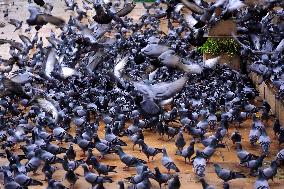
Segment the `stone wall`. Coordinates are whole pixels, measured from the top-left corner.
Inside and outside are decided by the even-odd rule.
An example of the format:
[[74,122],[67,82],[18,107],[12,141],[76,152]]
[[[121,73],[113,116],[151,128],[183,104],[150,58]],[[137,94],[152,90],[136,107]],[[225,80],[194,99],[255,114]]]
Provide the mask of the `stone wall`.
[[270,104],[272,113],[275,114],[276,117],[279,118],[281,125],[284,126],[284,101],[277,98],[277,93],[275,89],[271,83],[269,82],[263,82],[262,84],[258,85],[259,79],[260,81],[259,75],[258,77],[256,73],[250,73],[249,76],[255,84],[256,86],[256,88],[259,92],[260,93],[260,97],[262,97],[262,99],[267,101]]

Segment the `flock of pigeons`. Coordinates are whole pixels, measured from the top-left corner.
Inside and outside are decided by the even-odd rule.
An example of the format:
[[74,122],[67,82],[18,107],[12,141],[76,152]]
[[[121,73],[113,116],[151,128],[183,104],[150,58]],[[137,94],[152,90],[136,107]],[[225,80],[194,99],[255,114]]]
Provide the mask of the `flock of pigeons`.
[[[235,17],[238,24],[238,31],[244,35],[233,35],[241,45],[241,54],[245,61],[252,61],[251,70],[263,76],[263,80],[271,79],[279,89],[279,95],[283,95],[284,78],[282,61],[284,43],[283,36],[283,9],[273,9],[284,5],[282,0],[266,0],[263,5],[247,6],[243,0],[221,0],[211,3],[201,0],[157,1],[151,4],[143,4],[146,11],[137,22],[127,16],[135,7],[135,2],[124,1],[123,7],[118,0],[113,2],[82,0],[82,10],[74,0],[65,0],[68,11],[73,11],[78,17],[72,17],[66,22],[62,19],[52,15],[53,5],[42,0],[34,0],[29,7],[30,16],[25,22],[10,18],[9,23],[15,26],[16,31],[25,23],[39,31],[49,22],[62,30],[58,37],[52,31],[47,39],[50,43],[46,48],[38,33],[31,39],[24,35],[20,35],[21,42],[8,39],[0,39],[0,44],[9,44],[11,59],[0,59],[1,80],[0,85],[0,142],[3,151],[0,155],[8,164],[0,166],[0,171],[4,176],[4,189],[21,189],[44,184],[40,181],[32,178],[41,171],[48,183],[47,189],[57,189],[66,188],[61,181],[53,179],[53,174],[61,168],[65,171],[64,180],[69,181],[71,189],[81,176],[96,189],[105,188],[103,184],[113,182],[112,175],[117,174],[116,166],[102,164],[101,159],[116,155],[125,166],[125,170],[136,169],[136,175],[118,181],[118,188],[123,189],[127,182],[130,189],[151,189],[153,179],[160,187],[165,183],[169,189],[177,189],[181,187],[179,174],[180,170],[167,152],[167,145],[162,149],[149,146],[144,139],[145,132],[175,141],[176,155],[184,158],[185,165],[190,163],[197,178],[205,189],[214,189],[205,180],[206,170],[212,156],[229,145],[222,139],[229,137],[232,141],[241,166],[249,171],[245,173],[230,170],[217,164],[213,164],[217,177],[224,181],[223,188],[230,188],[229,180],[250,177],[256,177],[254,189],[269,189],[268,180],[273,180],[277,173],[277,169],[284,163],[284,149],[280,150],[271,162],[269,167],[263,168],[263,162],[270,153],[271,141],[266,129],[270,116],[270,106],[265,100],[261,106],[254,105],[257,92],[247,77],[223,65],[218,65],[219,57],[204,61],[196,48],[206,41],[204,35],[208,29],[220,20]],[[124,141],[125,136],[129,138],[135,151],[136,144],[149,161],[158,154],[162,154],[161,163],[169,172],[163,173],[156,167],[150,171],[146,161],[124,152],[124,146],[131,145]],[[252,154],[242,148],[242,136],[238,129],[247,119],[252,119],[251,129],[248,137],[251,145],[261,149],[260,154]],[[280,145],[284,142],[284,130],[276,119],[273,128]],[[78,146],[84,153],[83,159],[79,158],[74,146]],[[166,20],[168,27],[167,33],[160,29],[161,23]],[[76,171],[80,166],[84,171],[84,175],[78,175]],[[86,11],[95,11],[94,17],[89,18]],[[233,133],[229,133],[228,128],[235,125],[236,129]],[[204,148],[196,149],[196,143],[202,144]],[[217,8],[222,10],[221,14],[216,13]],[[189,135],[190,141],[186,140],[184,135]],[[99,132],[103,132],[104,137],[100,137]],[[7,9],[4,16],[9,17]],[[99,157],[92,153],[100,153]]]

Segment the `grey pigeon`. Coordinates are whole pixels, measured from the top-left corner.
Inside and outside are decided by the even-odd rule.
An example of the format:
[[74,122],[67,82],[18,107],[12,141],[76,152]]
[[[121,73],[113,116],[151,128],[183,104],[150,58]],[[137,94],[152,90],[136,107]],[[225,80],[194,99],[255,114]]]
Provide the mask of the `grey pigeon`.
[[267,155],[261,155],[261,156],[254,160],[252,160],[248,161],[243,164],[244,166],[250,169],[250,174],[252,174],[256,173],[259,168],[263,165],[263,161],[266,156]]
[[63,26],[65,23],[65,21],[57,17],[53,16],[49,14],[43,13],[41,13],[39,9],[35,7],[31,7],[28,9],[30,13],[30,17],[27,19],[27,23],[30,25],[33,25],[42,26],[48,23],[50,23],[57,26]]
[[181,152],[183,148],[186,144],[185,140],[184,139],[182,131],[180,131],[177,136],[175,142],[175,144],[178,149],[178,151],[180,151]]
[[166,46],[165,46],[157,44],[149,44],[141,50],[142,53],[152,58],[156,58],[160,56],[162,53],[167,51],[170,49]]
[[84,174],[85,180],[91,184],[92,186],[93,187],[97,185],[97,184],[109,182],[109,183],[113,182],[111,178],[106,176],[102,177],[95,174],[89,171],[89,170],[86,164],[83,164],[82,166],[84,170]]
[[194,153],[194,147],[195,141],[191,141],[189,146],[181,151],[177,151],[176,154],[177,155],[184,157],[185,162],[186,164],[186,159],[188,159],[190,163],[190,159],[191,157]]
[[140,82],[136,82],[135,81],[134,86],[136,90],[143,94],[143,101],[141,102],[141,106],[144,111],[149,114],[157,114],[160,110],[159,106],[157,105],[155,101],[161,100],[168,99],[172,97],[177,93],[182,90],[187,80],[186,76],[181,78],[173,82],[168,83],[164,82],[153,85],[147,85],[146,83]]
[[106,165],[102,163],[98,162],[98,161],[93,155],[90,160],[92,165],[97,172],[98,172],[99,176],[102,174],[104,175],[108,175],[109,171],[110,172],[118,173],[115,170],[115,168],[118,166],[114,166]]
[[15,27],[15,28],[14,32],[22,27],[22,25],[23,21],[20,21],[16,19],[10,19],[8,23],[14,25]]
[[43,185],[43,183],[39,181],[33,179],[27,176],[26,174],[19,172],[17,166],[16,168],[16,164],[13,168],[13,169],[15,172],[15,181],[22,186],[32,186]]
[[13,178],[8,175],[7,171],[3,171],[4,175],[4,188],[7,189],[25,189],[26,187],[20,185],[19,183],[15,182]]
[[210,185],[206,182],[204,178],[200,178],[200,181],[202,185],[203,189],[215,189],[215,187],[211,185]]
[[145,161],[130,155],[126,154],[122,149],[120,146],[116,146],[117,152],[119,156],[121,161],[125,164],[127,168],[130,167],[136,166],[135,165],[136,163],[141,162],[145,164],[147,163]]
[[204,158],[199,150],[196,150],[196,156],[193,161],[193,167],[195,174],[199,176],[199,177],[203,177],[206,175],[204,174],[206,167],[206,162],[207,162],[205,158]]
[[278,167],[277,161],[273,160],[274,161],[271,161],[270,167],[263,169],[263,175],[267,181],[268,180],[271,179],[273,182],[273,177],[276,176]]
[[171,178],[168,182],[168,189],[179,189],[181,186],[180,179],[179,181],[179,176],[176,174],[175,174],[172,179]]
[[254,189],[268,189],[270,188],[267,180],[266,180],[262,170],[259,170],[259,174],[257,175],[259,175],[257,180],[255,181],[254,185]]
[[259,157],[255,155],[244,150],[243,149],[241,143],[236,142],[238,143],[236,143],[237,149],[237,157],[239,158],[240,162],[240,164],[242,164],[251,160],[256,159]]
[[216,164],[214,164],[216,175],[217,173],[217,176],[225,182],[227,182],[233,179],[242,178],[246,178],[246,176],[240,172],[234,172],[230,170],[222,168],[220,165]]
[[141,146],[142,150],[141,150],[147,157],[147,158],[149,162],[149,158],[152,157],[152,161],[154,158],[158,153],[162,153],[162,149],[158,148],[149,147],[144,141],[140,139],[138,142]]
[[155,172],[154,175],[154,179],[159,183],[160,189],[162,185],[162,184],[166,184],[171,178],[171,175],[167,173],[161,173],[158,167],[156,167],[154,168]]
[[180,171],[176,165],[175,164],[173,160],[169,157],[165,148],[162,148],[163,154],[163,156],[161,160],[163,166],[169,171],[172,169],[173,170],[177,172],[181,172]]

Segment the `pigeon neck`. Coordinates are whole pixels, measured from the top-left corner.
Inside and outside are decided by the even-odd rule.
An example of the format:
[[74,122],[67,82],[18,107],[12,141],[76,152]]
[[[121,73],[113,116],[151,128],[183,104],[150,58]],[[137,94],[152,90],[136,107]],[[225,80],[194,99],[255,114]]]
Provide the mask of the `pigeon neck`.
[[219,165],[215,165],[215,171],[217,172],[221,171],[221,167]]
[[8,175],[6,171],[4,171],[4,185],[5,185],[10,182],[14,180],[10,177]]
[[90,172],[87,166],[83,166],[84,172],[85,175]]
[[121,150],[123,149],[118,148],[117,151],[119,156],[123,156],[125,153]]
[[208,184],[204,181],[206,180],[202,179],[200,180],[203,188],[207,188],[208,186]]
[[125,183],[120,182],[119,185],[119,189],[125,189],[124,184]]

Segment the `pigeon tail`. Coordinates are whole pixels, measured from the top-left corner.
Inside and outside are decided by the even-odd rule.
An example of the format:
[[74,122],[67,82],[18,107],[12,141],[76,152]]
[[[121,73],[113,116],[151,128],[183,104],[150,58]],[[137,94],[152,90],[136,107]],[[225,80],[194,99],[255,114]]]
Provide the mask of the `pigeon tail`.
[[234,172],[232,175],[233,179],[240,178],[246,178],[246,176],[242,173],[238,172]]
[[44,184],[42,182],[35,180],[31,180],[31,184],[29,185],[34,186],[40,185],[41,186]]
[[160,111],[160,107],[153,101],[149,99],[146,100],[141,103],[142,110],[143,109],[146,113],[154,115],[159,113]]

